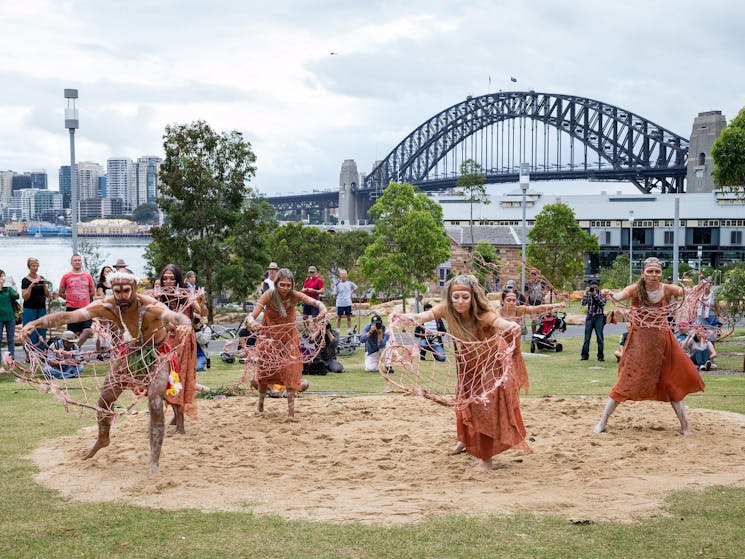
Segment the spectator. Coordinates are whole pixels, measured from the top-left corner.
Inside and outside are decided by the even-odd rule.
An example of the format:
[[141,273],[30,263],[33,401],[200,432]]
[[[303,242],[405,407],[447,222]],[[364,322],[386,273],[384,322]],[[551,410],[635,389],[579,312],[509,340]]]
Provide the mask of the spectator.
[[276,278],[279,268],[276,262],[270,262],[266,272],[266,276],[261,285],[260,289],[260,293],[262,294],[270,290],[274,289],[275,285],[274,282]]
[[15,310],[13,306],[13,301],[18,301],[19,295],[14,288],[14,285],[11,279],[11,285],[5,285],[6,276],[4,271],[0,270],[0,349],[2,346],[2,334],[4,328],[6,335],[9,355],[13,360],[15,357],[15,328],[16,324],[15,317]]
[[691,331],[681,345],[699,370],[708,370],[717,368],[714,359],[717,354],[715,349],[712,343],[697,331]]
[[[316,266],[310,266],[308,269],[308,275],[303,284],[302,292],[311,298],[311,299],[320,300],[324,289],[324,283],[318,274]],[[307,303],[303,303],[302,312],[304,322],[310,316],[317,316],[319,312],[319,307]]]
[[352,306],[352,294],[357,289],[357,285],[352,282],[347,280],[348,271],[344,269],[339,270],[340,278],[333,287],[333,292],[336,297],[336,305],[337,319],[336,326],[338,331],[340,328],[342,316],[346,316],[347,326],[347,335],[351,330]]
[[[364,327],[360,337],[360,342],[365,343],[365,359],[364,363],[365,371],[374,372],[379,370],[379,362],[382,349],[387,345],[390,335],[386,330],[381,317],[374,313],[371,318],[371,322]],[[392,374],[392,369],[388,369],[388,373]]]
[[49,344],[49,348],[45,365],[42,370],[43,375],[47,378],[63,379],[78,378],[84,369],[83,360],[78,344],[78,339],[74,332],[67,330],[62,334],[61,338],[55,340]]
[[185,286],[193,295],[197,289],[196,278],[196,274],[192,269],[186,272],[184,278]]
[[[324,375],[328,372],[337,373],[341,373],[345,370],[343,366],[337,359],[337,334],[332,329],[331,324],[327,322],[323,334],[323,346],[319,351],[318,355],[309,363],[303,363],[303,374],[319,374]],[[322,338],[320,331],[316,336],[316,340],[310,340],[316,343]]]
[[517,301],[516,302],[517,305],[526,305],[526,299],[524,294],[520,293],[514,280],[509,280],[505,283],[504,292],[512,292],[516,294]]
[[[433,319],[415,327],[414,334],[417,338],[420,346],[420,360],[426,360],[426,354],[431,353],[436,361],[442,362],[446,360],[442,337],[433,333],[438,332],[446,333],[447,331],[444,322],[441,318],[433,318]],[[433,307],[429,302],[423,305],[423,312],[429,311]]]
[[[29,258],[26,263],[29,270],[28,275],[23,278],[21,284],[21,295],[23,299],[23,323],[24,325],[31,321],[46,315],[47,309],[47,301],[50,296],[49,287],[43,276],[38,274],[39,262],[37,258]],[[32,345],[43,348],[46,341],[46,329],[40,329],[39,331],[32,334],[29,339]]]
[[[84,308],[91,302],[96,293],[94,281],[90,274],[82,270],[83,260],[82,255],[76,254],[71,257],[72,270],[63,275],[59,285],[59,296],[65,299],[67,313]],[[78,343],[81,347],[92,333],[92,320],[88,319],[80,322],[68,324],[67,329],[79,335]],[[125,266],[124,261],[120,259],[114,267]]]
[[605,322],[604,306],[606,302],[600,292],[598,279],[592,279],[586,292],[581,299],[581,306],[588,306],[585,320],[584,341],[581,351],[581,360],[588,360],[589,356],[590,344],[593,330],[595,332],[597,347],[597,358],[600,362],[604,361],[604,335],[603,331]]

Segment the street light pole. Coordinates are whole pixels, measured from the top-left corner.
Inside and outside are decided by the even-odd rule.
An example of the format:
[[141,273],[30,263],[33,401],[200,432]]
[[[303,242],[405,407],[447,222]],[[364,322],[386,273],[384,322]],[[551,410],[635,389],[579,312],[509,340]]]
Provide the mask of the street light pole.
[[525,293],[526,275],[526,195],[529,185],[529,179],[530,167],[529,163],[520,163],[520,186],[522,193],[522,223],[521,246],[522,267],[521,278],[521,293]]
[[78,192],[77,175],[75,167],[75,146],[74,137],[75,131],[79,126],[77,102],[78,94],[78,89],[64,89],[64,97],[67,101],[65,112],[65,127],[69,130],[70,140],[70,171],[71,193],[71,220],[72,242],[72,250],[73,254],[78,254],[78,233],[77,229],[78,219]]
[[629,212],[630,236],[629,234],[629,285],[631,285],[633,278],[633,233],[634,217],[634,213],[632,209]]

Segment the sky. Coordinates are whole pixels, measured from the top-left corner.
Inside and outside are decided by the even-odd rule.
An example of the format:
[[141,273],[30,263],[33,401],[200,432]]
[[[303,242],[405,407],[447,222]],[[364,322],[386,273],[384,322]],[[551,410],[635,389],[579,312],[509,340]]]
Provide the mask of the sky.
[[562,93],[597,99],[633,112],[687,138],[694,118],[701,111],[721,110],[730,121],[745,104],[745,2],[710,0],[600,2],[596,0],[388,1],[287,0],[271,2],[248,0],[127,0],[0,0],[0,169],[21,172],[45,168],[51,188],[56,190],[59,165],[69,164],[69,135],[64,126],[63,88],[79,89],[80,128],[76,133],[76,160],[102,163],[114,156],[161,155],[165,125],[203,120],[219,131],[240,130],[257,155],[257,173],[250,185],[267,196],[338,187],[342,160],[355,159],[360,172],[367,172],[423,121],[468,97],[504,90]]

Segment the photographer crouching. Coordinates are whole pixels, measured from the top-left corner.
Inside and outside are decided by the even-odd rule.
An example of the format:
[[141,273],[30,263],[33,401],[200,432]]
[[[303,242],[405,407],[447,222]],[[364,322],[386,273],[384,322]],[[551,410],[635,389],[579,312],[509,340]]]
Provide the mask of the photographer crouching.
[[381,317],[374,313],[371,318],[371,322],[364,327],[360,337],[360,342],[365,343],[365,371],[372,372],[377,372],[379,369],[379,363],[381,352],[389,341],[390,335],[386,330]]
[[597,353],[597,358],[600,362],[604,361],[604,336],[603,332],[605,321],[604,307],[606,300],[602,297],[599,287],[599,281],[596,279],[591,279],[587,290],[581,300],[581,306],[588,306],[586,315],[585,326],[584,341],[581,352],[581,360],[589,360],[590,341],[594,329],[598,348]]

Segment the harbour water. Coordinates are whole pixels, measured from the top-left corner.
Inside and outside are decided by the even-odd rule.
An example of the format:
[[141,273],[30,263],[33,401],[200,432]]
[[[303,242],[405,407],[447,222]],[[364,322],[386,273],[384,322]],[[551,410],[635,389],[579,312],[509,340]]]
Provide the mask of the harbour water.
[[[72,241],[70,237],[51,237],[16,236],[0,238],[0,269],[6,273],[6,284],[10,283],[8,278],[12,277],[20,290],[21,279],[29,272],[26,264],[28,257],[36,257],[40,262],[39,273],[53,283],[55,290],[63,274],[70,270],[70,260],[72,253]],[[79,237],[79,246],[84,241],[97,246],[104,264],[113,265],[118,258],[123,258],[133,272],[140,277],[144,277],[146,264],[144,258],[145,247],[151,242],[151,237]]]

